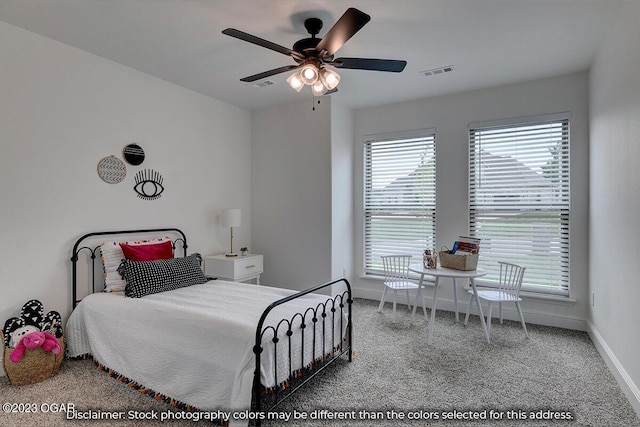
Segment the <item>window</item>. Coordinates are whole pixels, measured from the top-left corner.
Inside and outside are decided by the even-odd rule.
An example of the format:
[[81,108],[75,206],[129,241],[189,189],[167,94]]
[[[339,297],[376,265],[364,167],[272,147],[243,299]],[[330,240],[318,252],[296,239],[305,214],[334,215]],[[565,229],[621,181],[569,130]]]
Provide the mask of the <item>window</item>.
[[499,122],[472,124],[469,131],[470,153],[469,193],[470,197],[469,210],[470,234],[481,239],[480,262],[489,273],[481,283],[489,285],[498,280],[498,260],[515,263],[526,267],[522,290],[526,291],[569,296],[569,195],[569,114],[536,117],[511,123]]
[[435,197],[436,189],[435,166],[435,130],[431,129],[409,134],[377,135],[366,140],[364,146],[364,271],[368,274],[383,274],[381,255],[404,254],[414,255],[415,262],[422,262],[422,254],[425,248],[435,247]]

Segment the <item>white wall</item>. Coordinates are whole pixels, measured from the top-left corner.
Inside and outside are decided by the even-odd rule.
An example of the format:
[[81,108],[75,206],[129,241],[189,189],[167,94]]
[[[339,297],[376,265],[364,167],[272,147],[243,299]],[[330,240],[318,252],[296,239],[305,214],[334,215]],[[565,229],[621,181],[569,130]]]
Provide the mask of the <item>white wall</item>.
[[348,108],[332,101],[331,122],[332,133],[331,138],[332,197],[332,225],[331,229],[332,235],[332,280],[344,277],[351,281],[353,277],[353,255],[354,251],[353,238],[353,207],[354,199],[353,174],[354,158],[353,135],[353,112]]
[[252,239],[255,252],[264,254],[265,264],[261,283],[298,290],[350,275],[353,269],[353,112],[329,97],[324,97],[314,110],[307,100],[252,112]]
[[590,195],[590,270],[590,288],[595,297],[589,315],[591,336],[623,386],[636,410],[640,415],[640,365],[637,358],[640,353],[640,336],[638,332],[640,292],[638,284],[640,273],[639,251],[632,243],[640,239],[638,216],[640,209],[640,99],[640,4],[629,2],[621,11],[619,20],[599,50],[590,72],[590,124],[591,128]]
[[[473,122],[571,111],[571,249],[570,281],[572,302],[562,302],[527,298],[523,307],[527,321],[585,330],[588,302],[587,269],[588,151],[588,77],[585,73],[458,94],[355,111],[355,227],[355,266],[358,277],[355,282],[356,294],[378,300],[382,290],[381,282],[363,277],[362,242],[362,158],[364,135],[429,128],[436,128],[437,183],[436,214],[436,246],[450,245],[458,235],[465,234],[468,229],[468,189],[467,176],[468,154],[468,124]],[[453,292],[451,286],[444,286],[440,292],[438,306],[453,311]],[[442,75],[424,84],[438,84],[437,78],[448,78]],[[504,317],[517,318],[514,310]],[[466,296],[459,308],[466,309]]]
[[[66,318],[70,311],[70,251],[76,238],[90,231],[175,226],[183,229],[190,240],[189,251],[205,254],[224,252],[228,244],[228,229],[221,229],[216,222],[216,212],[223,207],[243,208],[244,224],[237,231],[236,244],[250,245],[250,113],[68,46],[0,22],[0,265],[1,276],[0,320],[17,315],[23,303],[32,298],[40,299],[48,310],[57,310]],[[109,155],[121,156],[123,147],[132,142],[138,142],[146,152],[145,162],[137,167],[129,165],[127,177],[120,184],[107,184],[99,178],[96,169],[99,159]],[[165,190],[159,199],[152,201],[139,199],[133,189],[135,172],[143,168],[155,169],[163,176]]]
[[331,238],[332,234],[331,119],[330,99],[324,99],[313,111],[311,102],[303,101],[252,112],[252,148],[251,152],[252,172],[251,176],[253,247],[251,251],[264,254],[264,272],[260,283],[299,290],[331,280],[332,271]]

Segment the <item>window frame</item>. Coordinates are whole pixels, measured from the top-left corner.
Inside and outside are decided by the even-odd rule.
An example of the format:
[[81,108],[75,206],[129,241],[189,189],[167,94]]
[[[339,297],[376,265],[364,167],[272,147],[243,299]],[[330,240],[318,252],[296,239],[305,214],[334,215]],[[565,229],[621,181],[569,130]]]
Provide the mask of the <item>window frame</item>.
[[371,193],[368,188],[373,178],[369,176],[370,170],[368,163],[371,149],[373,144],[384,144],[403,143],[415,140],[423,140],[426,144],[424,158],[428,159],[430,154],[433,159],[432,164],[428,168],[433,171],[433,177],[428,186],[429,194],[427,198],[433,201],[425,205],[429,207],[421,209],[429,218],[424,220],[431,225],[423,237],[423,241],[414,245],[414,251],[408,251],[400,248],[385,250],[384,254],[403,254],[409,253],[415,257],[412,262],[421,263],[423,250],[428,247],[435,247],[436,237],[436,191],[437,187],[436,166],[436,128],[426,128],[416,130],[366,135],[363,139],[362,205],[363,216],[362,229],[362,275],[367,276],[383,276],[382,262],[376,263],[375,257],[383,253],[374,249],[370,230],[374,207],[370,204]]
[[[553,279],[555,284],[544,283],[543,272],[544,266],[533,261],[544,257],[524,259],[520,254],[521,262],[514,252],[527,250],[526,241],[520,246],[514,245],[513,259],[509,259],[510,255],[499,254],[501,250],[508,244],[498,245],[495,254],[491,255],[493,241],[480,247],[480,266],[489,271],[488,275],[475,281],[480,285],[490,287],[497,285],[497,260],[519,263],[528,268],[524,276],[522,291],[533,295],[548,296],[570,297],[571,198],[570,166],[571,146],[571,113],[563,113],[549,114],[490,121],[470,123],[468,129],[468,186],[468,218],[469,234],[474,237],[484,237],[477,232],[478,218],[493,216],[507,218],[509,212],[515,217],[531,217],[531,222],[510,220],[514,224],[530,224],[529,230],[533,230],[541,224],[551,227],[557,221],[557,234],[553,234],[555,241],[547,244],[557,253],[550,264],[557,270]],[[532,196],[521,195],[528,201],[518,208],[518,203],[487,203],[483,204],[473,197],[482,192],[476,187],[477,161],[475,157],[482,151],[477,146],[483,144],[478,139],[478,132],[496,131],[513,132],[520,128],[544,126],[560,126],[561,135],[558,139],[558,173],[553,178],[562,181],[556,186],[561,190],[551,190],[561,196],[555,198],[547,196],[548,202],[531,203]],[[527,149],[544,147],[543,137],[539,137],[532,143],[524,143]],[[536,234],[531,234],[531,244],[528,250],[535,250]],[[514,154],[508,155],[503,155],[519,162]],[[514,140],[519,137],[515,133]]]

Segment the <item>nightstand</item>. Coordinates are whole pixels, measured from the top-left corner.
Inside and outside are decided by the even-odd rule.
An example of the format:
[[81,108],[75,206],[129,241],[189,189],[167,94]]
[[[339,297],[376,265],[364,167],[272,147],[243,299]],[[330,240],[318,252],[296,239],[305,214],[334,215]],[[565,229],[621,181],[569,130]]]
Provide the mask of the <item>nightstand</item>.
[[263,255],[249,254],[244,256],[228,257],[223,254],[218,255],[206,256],[204,259],[205,271],[205,275],[218,277],[219,279],[240,282],[256,279],[256,284],[259,285],[260,276],[263,271]]

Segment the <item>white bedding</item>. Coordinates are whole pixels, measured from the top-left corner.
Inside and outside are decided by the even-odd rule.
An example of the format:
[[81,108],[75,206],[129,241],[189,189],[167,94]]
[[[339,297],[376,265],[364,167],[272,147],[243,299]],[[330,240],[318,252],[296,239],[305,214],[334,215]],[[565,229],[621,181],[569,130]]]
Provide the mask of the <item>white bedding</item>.
[[[296,292],[289,290],[218,280],[202,284],[146,296],[138,299],[112,293],[95,293],[84,298],[70,316],[65,333],[68,355],[72,357],[90,354],[101,364],[153,390],[203,410],[242,410],[250,408],[252,383],[255,366],[253,348],[257,323],[265,308],[273,302]],[[263,343],[261,376],[263,385],[271,387],[287,379],[289,371],[288,362],[283,356],[288,349],[278,343],[278,379],[273,376],[273,352]],[[264,325],[271,324],[326,301],[329,296],[310,294],[273,309]],[[346,330],[347,320],[339,321],[339,309],[336,318],[335,337],[331,340],[331,315],[329,302],[326,332],[326,352],[330,352],[332,343],[339,344],[340,326]],[[299,356],[293,360],[295,369],[308,365],[313,359],[310,319],[305,334],[305,356],[302,364]],[[293,334],[292,354],[299,354],[300,332]],[[322,354],[321,339],[316,339],[316,358]],[[286,341],[285,328],[280,327],[281,342]],[[298,319],[294,325],[294,332],[300,328]],[[317,327],[317,334],[322,334],[322,328]]]

